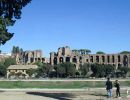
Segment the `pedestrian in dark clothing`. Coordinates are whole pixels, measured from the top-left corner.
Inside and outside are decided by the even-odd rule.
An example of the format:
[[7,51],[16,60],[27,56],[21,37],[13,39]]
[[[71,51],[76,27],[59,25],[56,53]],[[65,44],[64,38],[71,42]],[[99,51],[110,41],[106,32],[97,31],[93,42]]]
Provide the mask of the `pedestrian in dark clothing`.
[[119,96],[120,98],[120,84],[118,80],[116,80],[114,84],[114,85],[116,88],[116,97],[118,97]]
[[108,96],[108,97],[112,97],[112,81],[111,83],[110,78],[107,78],[106,84],[106,88]]

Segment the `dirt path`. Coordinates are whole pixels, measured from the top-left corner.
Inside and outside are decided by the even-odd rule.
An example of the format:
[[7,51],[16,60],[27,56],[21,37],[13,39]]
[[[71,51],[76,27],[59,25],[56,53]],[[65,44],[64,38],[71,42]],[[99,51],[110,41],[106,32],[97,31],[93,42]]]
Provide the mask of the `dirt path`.
[[17,92],[13,91],[7,92],[8,91],[4,92],[1,91],[0,94],[0,100],[130,100],[130,98],[123,97],[121,98],[115,98],[113,97],[109,99],[102,93],[101,94],[99,93],[81,93],[83,92],[79,93],[81,92],[75,93],[57,93],[49,92],[51,93],[47,92]]

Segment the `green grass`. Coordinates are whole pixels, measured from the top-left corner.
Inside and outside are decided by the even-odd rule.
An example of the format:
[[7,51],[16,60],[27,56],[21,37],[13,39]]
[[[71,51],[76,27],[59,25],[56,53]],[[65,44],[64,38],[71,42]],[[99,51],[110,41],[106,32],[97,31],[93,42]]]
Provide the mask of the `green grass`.
[[[70,89],[68,88],[73,89],[79,88],[77,89],[85,88],[89,88],[87,87],[91,88],[100,87],[105,87],[105,82],[101,81],[96,82],[90,81],[87,82],[83,81],[0,81],[0,88],[48,88],[52,89],[56,88],[61,89]],[[130,81],[123,81],[125,82],[120,82],[121,86],[130,86]]]

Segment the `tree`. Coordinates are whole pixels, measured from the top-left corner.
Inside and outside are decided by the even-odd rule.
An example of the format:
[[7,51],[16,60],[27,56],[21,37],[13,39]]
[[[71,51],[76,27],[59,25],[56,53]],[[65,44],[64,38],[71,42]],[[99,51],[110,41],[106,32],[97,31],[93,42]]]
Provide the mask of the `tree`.
[[4,64],[4,61],[1,61],[0,64],[0,76],[5,76],[6,72],[6,68]]
[[6,76],[6,72],[7,68],[11,65],[15,65],[16,63],[15,59],[10,57],[8,58],[7,58],[4,60],[0,61],[0,76]]
[[98,51],[98,52],[95,53],[97,54],[104,54],[106,53],[102,51]]
[[79,54],[78,50],[76,49],[72,50],[72,52],[76,53],[74,54]]
[[31,68],[26,71],[26,72],[29,76],[31,78],[33,74],[37,73],[36,72],[36,69],[33,69]]
[[[8,32],[7,28],[8,26],[12,26],[14,23],[15,22],[11,22],[8,18],[3,18],[1,14],[0,19],[0,45],[3,44],[7,43],[5,42],[9,40],[10,40],[13,36],[14,33],[12,33]],[[0,0],[0,2],[1,2],[1,1]],[[1,10],[1,9],[0,8],[0,10]]]
[[6,71],[9,66],[12,65],[16,65],[16,61],[15,58],[14,58],[8,57],[10,58],[6,58],[4,62],[4,66],[3,69],[4,77],[6,75]]
[[87,49],[85,49],[85,53],[87,54],[91,53],[91,50]]
[[86,76],[89,71],[89,70],[91,67],[91,65],[86,63],[82,65],[80,65],[80,69],[79,70],[81,71],[81,75]]
[[21,13],[22,8],[26,6],[31,0],[0,0],[0,45],[3,44],[4,44],[13,37],[14,33],[12,33],[8,32],[8,31],[7,27],[9,26],[13,26],[16,20],[21,18],[21,15],[22,11]]
[[39,66],[37,67],[42,67],[43,65],[43,63],[39,61],[38,61],[33,64]]
[[63,67],[63,63],[62,65],[60,64],[56,65],[55,68],[57,68],[56,71],[58,73],[56,73],[58,77],[65,77],[66,73],[66,70],[64,66]]
[[15,58],[8,57],[10,58],[6,58],[4,64],[6,67],[6,68],[10,66],[11,65],[16,65],[16,61]]
[[91,53],[91,50],[87,49],[81,49],[79,50],[80,54],[87,54]]
[[85,51],[82,49],[79,50],[80,54],[85,54]]
[[12,54],[15,54],[16,52],[16,47],[14,45],[12,49]]
[[48,76],[49,78],[49,73],[53,70],[53,66],[49,65],[51,64],[40,63],[42,62],[37,62],[38,67],[37,72],[37,77],[47,77]]
[[23,49],[21,47],[19,50],[19,53],[22,53],[23,51]]
[[20,53],[18,52],[20,51],[18,46],[16,46],[16,53]]
[[122,75],[124,75],[125,78],[128,72],[129,70],[130,72],[130,68],[126,67],[121,67],[117,68],[121,71]]
[[80,72],[78,71],[76,72],[75,73],[76,77],[79,77],[80,76]]
[[104,67],[105,65],[104,69],[105,67],[105,76],[108,76],[114,74],[115,69],[114,66],[108,64],[107,66],[105,63]]
[[74,65],[75,64],[73,64],[69,62],[65,63],[59,64],[57,66],[57,71],[58,75],[60,75],[62,77],[74,76],[76,71],[76,69]]
[[67,76],[71,76],[74,77],[75,75],[76,69],[74,64],[70,63],[66,63],[66,74]]
[[121,54],[130,54],[130,51],[123,51],[121,52],[119,53]]
[[18,46],[13,46],[12,50],[12,54],[16,54],[24,52],[23,51],[23,49]]
[[95,77],[101,77],[99,78],[103,77],[106,77],[114,73],[114,66],[110,65],[106,65],[105,63],[105,65],[99,64],[92,64],[91,67],[91,69],[93,73],[92,75]]

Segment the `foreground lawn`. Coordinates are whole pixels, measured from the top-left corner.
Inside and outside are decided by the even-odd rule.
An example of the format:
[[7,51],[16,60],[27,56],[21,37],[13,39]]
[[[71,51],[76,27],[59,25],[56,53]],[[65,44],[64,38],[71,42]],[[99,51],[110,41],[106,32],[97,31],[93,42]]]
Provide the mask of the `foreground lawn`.
[[[0,81],[0,88],[48,88],[52,89],[56,88],[61,89],[72,89],[76,88],[74,89],[79,88],[77,89],[84,88],[89,88],[87,87],[91,88],[100,87],[105,87],[105,82],[101,81],[96,82],[90,81],[84,82],[86,81],[49,81],[51,82],[47,81],[48,82],[44,81]],[[124,82],[120,82],[121,86],[130,86],[130,81],[122,81]]]

